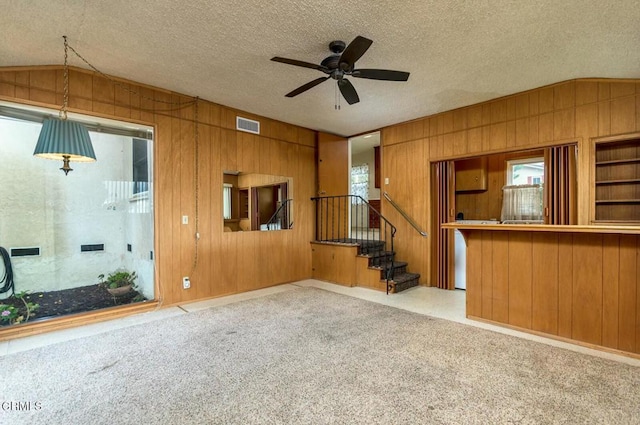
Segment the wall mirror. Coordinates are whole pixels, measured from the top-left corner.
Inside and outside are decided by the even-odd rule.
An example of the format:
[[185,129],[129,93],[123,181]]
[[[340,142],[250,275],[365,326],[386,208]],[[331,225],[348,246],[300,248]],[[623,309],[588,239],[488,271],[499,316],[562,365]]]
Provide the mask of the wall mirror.
[[293,228],[293,181],[291,177],[278,176],[237,171],[223,171],[223,216],[225,232],[286,230]]

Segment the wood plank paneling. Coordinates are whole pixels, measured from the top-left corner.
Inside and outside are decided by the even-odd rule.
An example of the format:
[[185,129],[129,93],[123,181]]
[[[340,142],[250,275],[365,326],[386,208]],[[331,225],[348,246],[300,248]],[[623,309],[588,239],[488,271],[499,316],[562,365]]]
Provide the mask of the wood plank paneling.
[[574,234],[573,245],[573,277],[572,292],[573,296],[572,315],[572,338],[578,340],[600,345],[602,344],[602,320],[603,312],[602,307],[603,293],[602,289],[603,285],[602,279],[603,267],[602,235],[596,235]]
[[13,98],[17,97],[15,93],[16,89],[16,72],[6,71],[4,72],[0,72],[0,96],[4,96],[8,98]]
[[539,116],[538,129],[538,143],[547,143],[554,140],[554,112],[549,112]]
[[607,347],[614,348],[618,348],[619,298],[620,259],[619,244],[619,235],[603,235],[603,290],[602,345]]
[[612,134],[611,127],[610,102],[602,102],[598,104],[598,132],[597,136],[606,136]]
[[557,110],[573,108],[575,105],[575,81],[569,81],[554,86],[554,109]]
[[525,232],[515,232],[509,235],[509,253],[508,258],[509,264],[517,265],[517,267],[509,267],[509,324],[530,329],[532,318],[532,254],[531,233]]
[[610,130],[612,134],[621,134],[635,131],[636,123],[636,99],[632,96],[628,96],[624,98],[612,100],[610,105],[611,123],[611,128]]
[[505,323],[509,323],[509,276],[510,272],[509,261],[509,235],[506,233],[494,233],[492,240],[492,277],[491,281],[492,287],[492,310],[491,308],[492,315],[489,319]]
[[592,103],[598,102],[598,83],[594,81],[577,81],[575,90],[576,106]]
[[467,246],[467,264],[466,281],[467,285],[466,294],[466,315],[474,317],[482,317],[482,288],[483,274],[477,271],[482,270],[483,264],[482,246],[483,244],[482,237],[480,232],[466,233],[465,238]]
[[573,304],[573,272],[574,268],[573,261],[573,234],[560,234],[558,237],[558,256],[559,260],[558,275],[559,286],[558,291],[558,335],[563,337],[570,338],[572,334]]
[[467,241],[467,315],[568,339],[628,352],[640,354],[638,327],[640,301],[638,256],[640,256],[639,235],[605,234],[597,232],[554,232],[551,228],[541,232],[526,231],[507,231],[499,229],[485,229],[478,226],[474,229],[460,229]]
[[198,242],[198,252],[199,260],[195,275],[198,284],[195,288],[195,299],[202,299],[211,296],[214,292],[214,281],[212,278],[212,268],[213,262],[208,259],[213,259],[212,250],[212,243],[211,232],[212,218],[210,213],[212,205],[212,198],[207,190],[213,179],[211,174],[214,169],[211,162],[212,158],[211,151],[211,126],[199,124],[198,127],[198,143],[197,147],[198,153],[198,190],[199,194],[198,199],[198,231],[200,235]]
[[638,276],[637,243],[638,237],[624,235],[620,237],[619,254],[619,290],[618,317],[619,323],[618,348],[625,351],[634,351],[636,348],[636,340],[637,334],[635,321],[638,311],[637,297],[638,287]]
[[493,232],[482,232],[482,250],[481,254],[482,258],[481,271],[481,279],[482,307],[480,317],[488,319],[491,319],[493,315],[493,271],[494,267],[493,254]]
[[554,335],[558,334],[558,293],[559,289],[558,270],[560,262],[559,258],[558,239],[558,234],[537,233],[532,235],[532,316],[531,323],[532,329]]

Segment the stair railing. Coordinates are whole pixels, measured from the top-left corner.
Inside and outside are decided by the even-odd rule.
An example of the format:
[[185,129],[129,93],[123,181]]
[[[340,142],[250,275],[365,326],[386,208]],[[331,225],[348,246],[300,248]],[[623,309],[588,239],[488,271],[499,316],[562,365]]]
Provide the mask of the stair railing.
[[402,216],[420,235],[424,237],[428,236],[427,232],[423,231],[415,221],[399,206],[396,202],[391,199],[390,195],[385,191],[383,194],[385,198]]
[[293,228],[293,222],[288,221],[291,216],[291,204],[294,199],[285,199],[264,226],[266,226],[266,230],[274,230],[289,229]]
[[[394,261],[395,257],[394,240],[397,229],[392,223],[362,197],[357,195],[341,195],[339,196],[322,196],[310,198],[315,202],[316,223],[315,240],[321,242],[350,243],[360,245],[360,252],[364,254],[374,254],[382,252],[386,263],[389,256],[390,262],[381,266],[388,266],[385,271],[386,287],[387,295],[390,289],[390,283],[394,276]],[[390,252],[387,257],[386,252]]]

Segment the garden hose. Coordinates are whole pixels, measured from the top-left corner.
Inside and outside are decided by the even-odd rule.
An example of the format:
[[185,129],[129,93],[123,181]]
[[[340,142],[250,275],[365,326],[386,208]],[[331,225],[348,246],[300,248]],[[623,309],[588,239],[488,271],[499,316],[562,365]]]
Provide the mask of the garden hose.
[[6,249],[0,246],[0,254],[2,257],[4,264],[5,273],[0,280],[0,294],[12,291],[12,295],[15,295],[15,291],[13,277],[13,273],[10,256]]

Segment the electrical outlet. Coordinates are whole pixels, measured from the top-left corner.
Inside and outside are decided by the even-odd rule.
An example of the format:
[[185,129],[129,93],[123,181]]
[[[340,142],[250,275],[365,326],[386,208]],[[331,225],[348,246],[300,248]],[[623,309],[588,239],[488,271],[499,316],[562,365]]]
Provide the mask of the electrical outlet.
[[189,289],[190,287],[190,281],[189,277],[183,277],[183,289]]
[[182,218],[182,224],[186,225],[187,223],[188,225],[189,220],[187,215],[183,215]]

